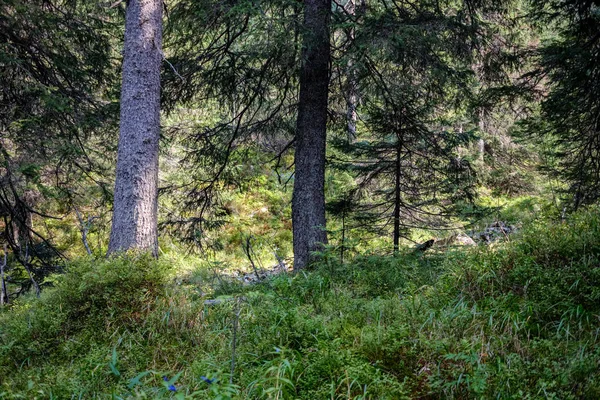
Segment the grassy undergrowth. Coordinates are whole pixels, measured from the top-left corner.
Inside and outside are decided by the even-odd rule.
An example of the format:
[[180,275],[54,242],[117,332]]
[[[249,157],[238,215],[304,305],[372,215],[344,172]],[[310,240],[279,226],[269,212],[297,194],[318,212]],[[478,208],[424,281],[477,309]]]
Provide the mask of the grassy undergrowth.
[[[223,280],[213,288],[207,283],[212,272],[202,269],[182,274],[168,255],[159,261],[136,257],[105,260],[82,259],[72,264],[66,274],[57,278],[55,288],[46,290],[41,299],[25,299],[0,314],[0,398],[199,398],[355,399],[450,398],[557,398],[600,398],[600,219],[596,211],[577,214],[565,223],[534,221],[508,242],[493,247],[396,257],[362,256],[341,265],[333,255],[325,254],[314,271],[279,276],[259,285],[243,286]],[[235,366],[230,376],[235,324]],[[215,304],[204,304],[209,297],[221,300]]]

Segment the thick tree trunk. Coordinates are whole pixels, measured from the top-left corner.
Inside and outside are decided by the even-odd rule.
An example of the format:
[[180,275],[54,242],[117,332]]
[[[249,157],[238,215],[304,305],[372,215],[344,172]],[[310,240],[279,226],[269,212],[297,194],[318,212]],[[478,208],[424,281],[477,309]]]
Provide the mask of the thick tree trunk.
[[330,51],[329,32],[329,23],[331,7],[331,0],[306,0],[304,14],[304,33],[300,79],[300,90],[295,149],[295,177],[292,208],[294,251],[294,269],[298,270],[307,266],[311,258],[311,253],[321,249],[321,245],[327,242],[325,227],[325,205],[324,186],[325,164],[326,132],[328,96]]
[[162,20],[163,0],[129,0],[127,4],[120,119],[120,131],[114,200],[114,211],[108,253],[133,249],[150,251],[156,256],[158,251],[157,238],[157,200],[158,158],[160,126],[160,70],[162,58]]

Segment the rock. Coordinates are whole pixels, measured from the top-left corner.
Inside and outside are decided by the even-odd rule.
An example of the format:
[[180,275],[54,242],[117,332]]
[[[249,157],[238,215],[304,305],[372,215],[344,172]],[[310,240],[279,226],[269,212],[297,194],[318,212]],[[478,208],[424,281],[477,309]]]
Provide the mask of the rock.
[[489,244],[498,240],[502,240],[507,238],[509,234],[511,234],[517,231],[517,227],[513,225],[509,225],[502,221],[496,221],[488,226],[482,231],[477,232],[473,231],[470,236],[475,239],[475,240],[485,244]]
[[477,244],[471,237],[466,234],[462,233],[457,233],[459,234],[452,235],[446,238],[439,240],[435,242],[436,247],[455,246],[476,246]]
[[472,238],[465,234],[460,234],[456,235],[454,242],[455,244],[465,246],[476,246],[477,244]]

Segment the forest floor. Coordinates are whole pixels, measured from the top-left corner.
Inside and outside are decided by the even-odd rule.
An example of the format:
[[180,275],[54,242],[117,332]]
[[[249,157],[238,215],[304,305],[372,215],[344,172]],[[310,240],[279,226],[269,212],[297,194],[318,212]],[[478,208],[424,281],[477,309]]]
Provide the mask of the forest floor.
[[83,258],[72,263],[66,274],[55,277],[54,288],[47,289],[40,299],[24,298],[0,314],[0,399],[134,398],[221,399],[275,398],[284,399],[521,398],[600,399],[600,218],[597,209],[572,215],[565,221],[531,217],[519,231],[488,246],[465,246],[421,253],[408,250],[396,257],[366,253],[340,263],[338,252],[325,252],[313,270],[274,274],[251,285],[218,276],[215,269],[191,257],[167,253],[159,261],[135,256],[110,259]]

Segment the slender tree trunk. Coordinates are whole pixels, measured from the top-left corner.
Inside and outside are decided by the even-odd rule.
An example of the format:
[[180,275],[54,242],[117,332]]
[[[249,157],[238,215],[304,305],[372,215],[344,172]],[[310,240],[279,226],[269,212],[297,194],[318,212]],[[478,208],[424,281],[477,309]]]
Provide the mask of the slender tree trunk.
[[160,126],[160,70],[162,58],[162,22],[163,0],[129,0],[127,4],[120,119],[120,131],[114,201],[114,211],[108,253],[134,249],[149,251],[156,256],[158,252],[157,237],[157,200],[158,158]]
[[[482,164],[484,162],[485,148],[485,142],[483,138],[479,138],[477,146],[478,146],[478,152],[479,160]],[[478,122],[480,134],[485,132],[485,114],[483,110],[480,110],[479,113],[479,122]]]
[[88,218],[88,222],[87,223],[84,221],[82,216],[76,206],[74,206],[74,210],[80,226],[80,230],[83,244],[86,251],[88,255],[92,255],[92,252],[88,242],[88,238],[87,237],[88,233],[91,223],[91,218]]
[[[347,77],[348,83],[347,94],[347,139],[349,143],[353,143],[356,138],[357,112],[358,100],[358,88],[355,63],[352,57],[350,57],[347,66]],[[346,11],[349,15],[354,16],[356,15],[356,5],[355,0],[349,0],[346,6]],[[355,39],[355,29],[353,26],[350,30],[348,39],[351,44]]]
[[[358,113],[357,113],[359,94],[358,93],[358,82],[356,70],[356,64],[354,59],[350,56],[346,71],[348,82],[348,86],[346,96],[346,131],[349,143],[356,141],[356,124],[358,120]],[[364,2],[359,0],[359,7],[356,6],[356,0],[348,0],[345,7],[348,14],[354,17],[363,13],[364,13]],[[356,36],[356,30],[353,26],[348,34],[348,41],[350,45],[353,43]]]
[[329,33],[329,23],[331,8],[331,0],[306,0],[304,12],[304,34],[300,78],[300,90],[295,153],[295,176],[292,209],[294,249],[294,269],[298,270],[307,266],[311,258],[311,253],[321,249],[321,245],[327,242],[325,227],[325,202],[324,189],[326,132],[328,97],[330,50]]
[[352,61],[349,61],[349,75],[347,109],[347,139],[349,143],[353,143],[356,139],[357,135],[356,131],[357,129],[357,124],[358,116],[357,112],[358,100],[358,86],[356,80],[356,73],[354,69]]
[[12,223],[12,227],[14,244],[20,249],[24,248],[29,244],[33,243],[32,231],[33,229],[33,217],[30,210],[34,207],[35,203],[34,197],[31,191],[26,190],[20,197],[15,192],[15,202],[13,210]]
[[398,136],[398,142],[396,152],[395,178],[394,193],[395,198],[394,201],[394,207],[393,242],[394,254],[397,254],[399,249],[400,233],[400,219],[401,197],[401,157],[403,144]]

